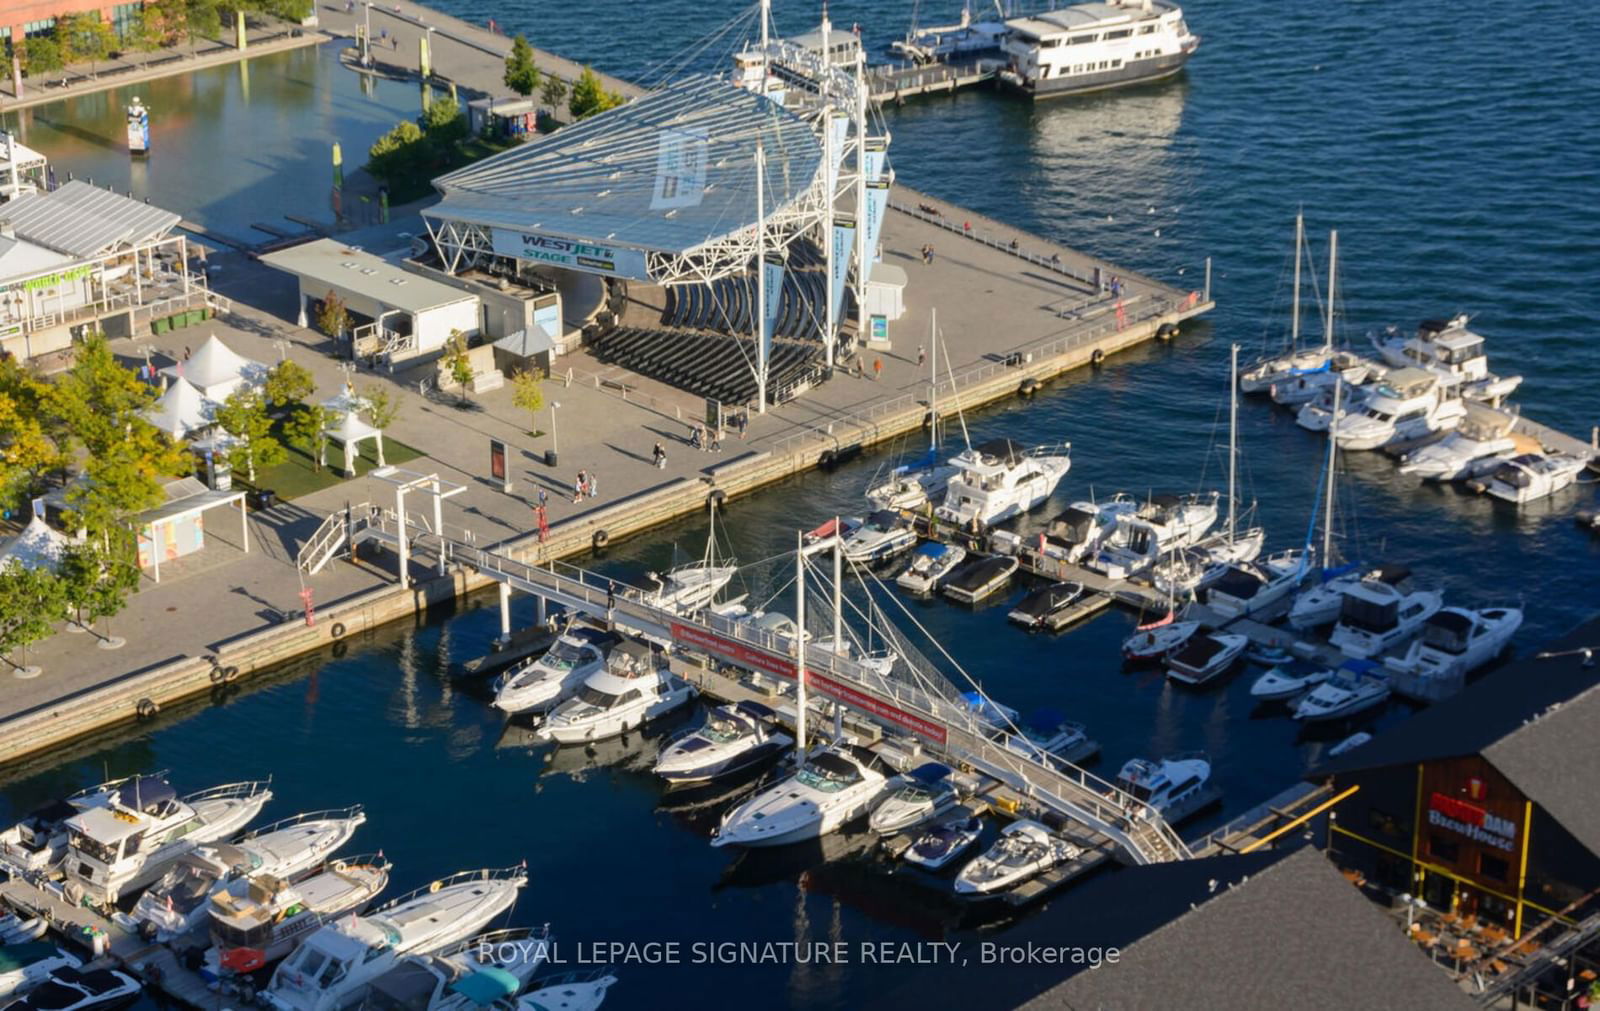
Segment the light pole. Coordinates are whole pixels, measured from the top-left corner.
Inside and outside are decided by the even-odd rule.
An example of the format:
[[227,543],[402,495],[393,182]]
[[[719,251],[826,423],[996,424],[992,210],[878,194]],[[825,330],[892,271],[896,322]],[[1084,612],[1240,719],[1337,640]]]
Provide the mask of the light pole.
[[548,455],[547,465],[555,466],[558,458],[558,449],[557,426],[556,410],[561,406],[559,402],[553,401],[550,406],[551,420],[551,449]]

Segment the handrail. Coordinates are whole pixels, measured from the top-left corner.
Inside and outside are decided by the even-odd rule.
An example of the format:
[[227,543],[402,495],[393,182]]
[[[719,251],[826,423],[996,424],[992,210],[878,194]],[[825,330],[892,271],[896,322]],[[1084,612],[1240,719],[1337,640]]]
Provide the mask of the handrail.
[[238,797],[251,798],[264,794],[269,794],[272,781],[270,777],[264,780],[246,781],[221,785],[186,795],[181,798],[184,803],[191,804],[200,801],[216,799],[226,799]]
[[67,798],[69,802],[79,799],[86,799],[115,790],[121,786],[136,780],[151,780],[166,782],[170,774],[170,770],[162,770],[154,773],[138,773],[107,781],[95,786],[86,787],[72,794]]
[[444,878],[438,879],[385,903],[373,911],[373,915],[382,914],[426,893],[436,892],[444,888],[472,881],[520,881],[525,883],[527,879],[526,862],[506,868],[487,868],[457,872]]
[[433,953],[438,957],[445,958],[461,953],[487,948],[491,950],[497,945],[514,943],[533,938],[547,940],[552,936],[551,926],[548,922],[541,925],[500,928],[476,934],[458,941]]
[[313,821],[344,821],[358,819],[365,822],[364,805],[356,804],[343,809],[327,809],[303,813],[282,819],[259,828],[251,829],[241,836],[241,840],[251,840],[273,832],[280,831]]

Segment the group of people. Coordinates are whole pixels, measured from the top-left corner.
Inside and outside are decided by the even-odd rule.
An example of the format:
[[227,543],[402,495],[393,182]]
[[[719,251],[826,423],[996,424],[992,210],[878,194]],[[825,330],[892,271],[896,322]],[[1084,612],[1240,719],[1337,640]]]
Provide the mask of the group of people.
[[922,246],[920,251],[922,259],[925,264],[931,265],[934,259],[934,248],[930,242]]
[[580,503],[586,498],[598,498],[596,478],[585,470],[580,470],[575,480],[574,487],[575,492],[574,503]]
[[714,452],[722,452],[721,442],[722,434],[720,427],[706,425],[697,422],[693,425],[689,438],[690,447],[698,450]]

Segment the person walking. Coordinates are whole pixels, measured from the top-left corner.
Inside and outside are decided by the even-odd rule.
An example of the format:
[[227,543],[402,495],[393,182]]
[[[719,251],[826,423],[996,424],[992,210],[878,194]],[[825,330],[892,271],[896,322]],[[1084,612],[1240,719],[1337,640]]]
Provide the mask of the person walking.
[[592,474],[586,474],[586,497],[591,498],[598,498],[597,485],[597,478]]
[[930,242],[926,248],[925,262],[930,265],[934,262],[935,256],[935,251],[933,246]]
[[608,581],[607,594],[607,618],[609,624],[612,620],[616,602],[616,584],[614,580]]
[[719,425],[711,429],[709,450],[718,453],[722,452],[722,431]]
[[652,453],[652,458],[657,469],[664,469],[666,464],[666,454],[664,448],[658,440],[654,445]]
[[737,418],[737,423],[740,440],[745,439],[749,420],[748,410],[743,410],[738,413]]
[[883,367],[881,357],[876,357],[873,365],[874,373],[874,381],[880,381]]
[[541,510],[545,509],[548,503],[548,495],[545,489],[541,487],[538,492],[538,506]]
[[701,449],[702,445],[701,432],[701,426],[698,422],[692,427],[689,442],[690,447],[694,449]]
[[586,484],[586,476],[584,471],[580,470],[575,480],[574,489],[574,503],[580,503],[583,501]]
[[924,346],[919,344],[917,350],[917,365],[920,367],[926,363],[926,351]]
[[970,237],[972,229],[970,221],[964,221],[963,226],[963,231],[965,235]]

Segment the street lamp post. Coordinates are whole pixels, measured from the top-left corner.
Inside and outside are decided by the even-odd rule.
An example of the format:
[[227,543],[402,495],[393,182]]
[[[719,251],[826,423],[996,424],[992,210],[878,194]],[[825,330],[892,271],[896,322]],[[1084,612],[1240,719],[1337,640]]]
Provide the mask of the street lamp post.
[[552,401],[550,406],[551,420],[551,447],[546,456],[547,465],[553,467],[557,465],[558,453],[557,421],[556,410],[561,406],[559,402]]

